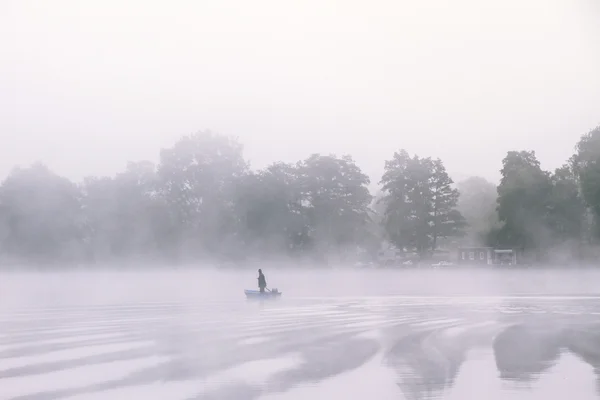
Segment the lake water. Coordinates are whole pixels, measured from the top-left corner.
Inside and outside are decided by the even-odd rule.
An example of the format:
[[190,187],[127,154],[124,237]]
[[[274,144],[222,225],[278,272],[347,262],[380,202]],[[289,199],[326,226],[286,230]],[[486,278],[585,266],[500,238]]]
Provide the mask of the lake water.
[[270,287],[278,287],[284,296],[274,301],[246,301],[242,289],[256,286],[255,268],[236,271],[191,270],[139,272],[0,273],[0,399],[182,399],[300,400],[309,398],[441,400],[490,399],[600,399],[600,272],[590,270],[572,271],[439,270],[419,271],[305,271],[272,268],[265,271]]

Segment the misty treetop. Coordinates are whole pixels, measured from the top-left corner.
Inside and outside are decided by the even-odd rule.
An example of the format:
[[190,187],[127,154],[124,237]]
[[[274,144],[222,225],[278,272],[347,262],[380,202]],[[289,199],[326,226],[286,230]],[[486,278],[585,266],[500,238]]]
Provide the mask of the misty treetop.
[[53,173],[39,163],[27,168],[16,168],[2,184],[0,191],[0,237],[2,241],[2,252],[21,258],[36,260],[61,258],[65,252],[77,252],[82,246],[82,242],[85,235],[85,213],[81,206],[81,194],[76,185],[68,180]]
[[563,259],[598,259],[594,251],[600,237],[599,221],[600,203],[600,149],[600,126],[583,136],[577,145],[575,154],[564,166],[552,172],[542,170],[534,151],[510,151],[502,162],[502,177],[498,190],[497,208],[500,225],[490,229],[487,240],[492,245],[522,249],[532,260],[543,261],[554,261]]
[[0,228],[1,250],[4,257],[34,261],[50,260],[65,261],[105,261],[134,258],[162,260],[237,259],[249,256],[282,255],[307,255],[323,257],[329,254],[353,254],[366,241],[372,197],[368,189],[369,179],[349,156],[322,155],[314,154],[294,164],[275,163],[262,170],[251,171],[243,156],[243,146],[235,139],[207,132],[182,137],[171,148],[161,149],[159,165],[148,162],[129,163],[125,171],[113,177],[87,177],[79,186],[58,176],[40,164],[27,168],[14,170],[0,188]]
[[502,179],[497,187],[483,178],[473,177],[454,185],[441,160],[397,151],[387,160],[377,196],[369,193],[370,180],[350,156],[313,154],[295,163],[274,163],[261,170],[251,170],[243,155],[243,147],[236,139],[208,132],[184,136],[172,146],[161,150],[158,165],[145,161],[129,163],[124,171],[113,177],[89,177],[77,184],[57,175],[41,164],[14,169],[0,187],[0,261],[31,262],[106,262],[123,259],[169,262],[214,259],[263,259],[271,256],[304,257],[321,260],[333,257],[339,260],[356,260],[359,256],[373,259],[385,240],[397,248],[428,258],[441,247],[469,244],[521,249],[541,261],[560,253],[582,258],[595,256],[589,251],[600,239],[600,127],[582,137],[572,158],[553,173],[542,170],[534,151],[509,151],[501,164]]
[[422,256],[435,251],[439,237],[463,236],[466,225],[465,219],[457,208],[459,196],[458,190],[452,187],[453,181],[448,175],[443,164],[440,159],[422,158],[416,155],[411,157],[404,149],[394,154],[393,158],[385,163],[385,171],[381,181],[382,188],[384,195],[380,201],[384,203],[384,218],[383,222],[388,238],[397,248],[414,250]]

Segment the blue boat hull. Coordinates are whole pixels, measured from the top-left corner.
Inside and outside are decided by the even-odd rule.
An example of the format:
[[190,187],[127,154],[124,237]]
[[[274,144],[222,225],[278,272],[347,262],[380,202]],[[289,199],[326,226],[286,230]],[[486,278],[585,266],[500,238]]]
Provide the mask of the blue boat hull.
[[247,298],[254,298],[258,299],[269,298],[275,298],[280,297],[282,293],[280,292],[274,292],[266,291],[262,293],[260,291],[256,290],[244,290],[245,294]]

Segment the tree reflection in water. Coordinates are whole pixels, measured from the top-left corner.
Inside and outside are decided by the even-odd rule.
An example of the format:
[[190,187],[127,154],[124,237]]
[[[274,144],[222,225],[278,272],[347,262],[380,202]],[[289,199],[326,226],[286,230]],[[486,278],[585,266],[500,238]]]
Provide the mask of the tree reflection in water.
[[441,399],[444,393],[454,385],[460,369],[466,359],[470,350],[479,347],[492,347],[499,378],[503,380],[530,384],[546,373],[559,362],[561,355],[566,352],[570,352],[593,367],[597,378],[597,388],[600,395],[600,324],[593,324],[586,320],[585,316],[569,316],[565,318],[554,316],[520,316],[513,319],[513,324],[497,324],[494,329],[472,329],[466,328],[459,334],[447,335],[445,329],[422,332],[404,332],[395,342],[387,354],[387,365],[396,372],[398,385],[407,399],[414,400]]

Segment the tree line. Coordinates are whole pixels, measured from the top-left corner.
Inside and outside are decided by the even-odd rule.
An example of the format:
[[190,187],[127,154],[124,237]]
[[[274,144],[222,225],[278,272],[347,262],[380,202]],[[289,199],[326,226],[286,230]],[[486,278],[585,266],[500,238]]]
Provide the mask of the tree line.
[[502,178],[497,190],[497,215],[499,223],[487,232],[486,241],[492,245],[516,248],[521,249],[531,260],[547,262],[572,260],[595,261],[600,255],[597,250],[600,243],[600,126],[581,137],[571,158],[561,167],[551,172],[542,169],[534,151],[510,151],[502,162]]
[[379,192],[374,195],[369,191],[370,180],[349,156],[314,154],[296,163],[276,162],[261,170],[251,170],[243,155],[243,147],[236,139],[208,132],[184,136],[171,147],[162,149],[157,164],[146,161],[129,163],[124,171],[112,177],[89,177],[76,184],[38,163],[25,168],[15,168],[0,185],[0,262],[88,263],[133,260],[164,262],[184,262],[204,260],[245,260],[250,258],[287,257],[324,261],[332,257],[340,261],[374,257],[384,240],[423,259],[431,257],[439,247],[469,244],[522,249],[542,261],[560,254],[585,259],[600,238],[600,126],[582,137],[572,158],[562,167],[551,173],[543,170],[533,151],[510,151],[502,162],[502,178],[498,187],[477,176],[454,185],[440,159],[411,155],[402,149],[386,161]]

